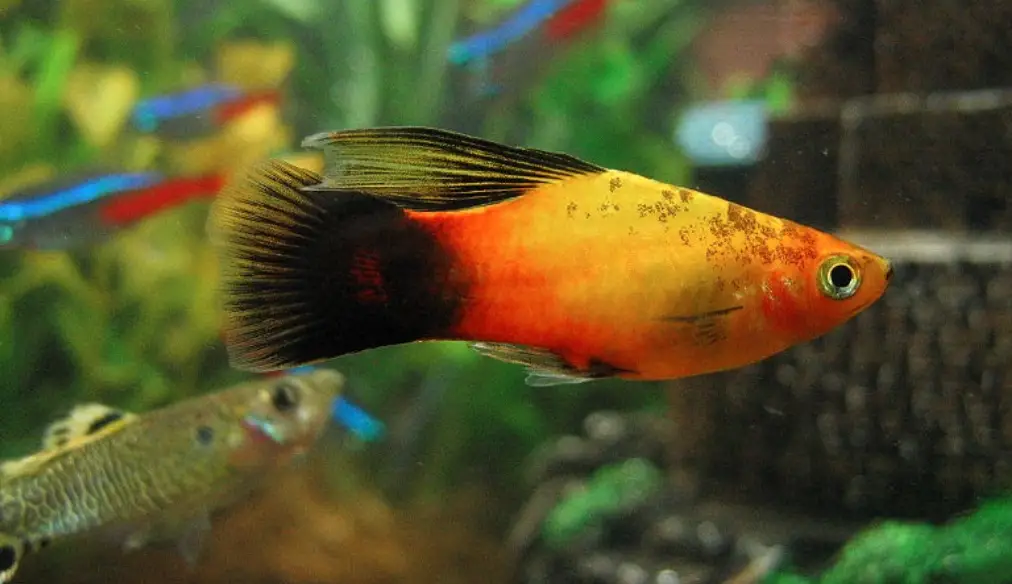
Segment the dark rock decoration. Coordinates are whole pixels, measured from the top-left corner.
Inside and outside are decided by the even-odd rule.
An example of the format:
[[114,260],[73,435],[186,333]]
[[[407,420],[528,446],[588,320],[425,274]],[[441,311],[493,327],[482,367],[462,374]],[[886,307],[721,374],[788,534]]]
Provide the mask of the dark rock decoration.
[[[783,557],[783,544],[768,544],[764,541],[799,542],[794,528],[785,528],[782,519],[756,521],[756,512],[705,503],[691,478],[677,472],[662,472],[663,450],[672,436],[672,427],[661,418],[600,412],[586,418],[586,436],[566,436],[547,446],[529,463],[534,492],[514,524],[508,541],[515,565],[514,581],[526,584],[677,584],[681,583],[758,582],[760,577],[776,568]],[[832,537],[836,546],[846,537],[821,527],[808,532]],[[768,529],[756,531],[755,524]],[[767,528],[779,524],[779,530]]]

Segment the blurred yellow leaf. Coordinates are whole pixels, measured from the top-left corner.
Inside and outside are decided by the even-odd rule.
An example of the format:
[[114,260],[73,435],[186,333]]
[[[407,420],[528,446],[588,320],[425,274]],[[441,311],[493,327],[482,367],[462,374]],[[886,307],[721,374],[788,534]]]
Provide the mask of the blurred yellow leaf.
[[314,152],[296,152],[279,156],[280,159],[293,165],[316,173],[322,173],[323,167],[323,158],[322,154]]
[[200,174],[220,172],[229,173],[265,158],[277,151],[288,147],[292,139],[292,132],[282,121],[277,106],[264,104],[247,112],[224,127],[220,133],[214,136],[181,144],[166,144],[169,168],[174,172],[186,174]]
[[69,77],[64,102],[71,119],[86,141],[97,147],[107,147],[119,133],[128,118],[139,93],[139,82],[135,73],[128,68],[115,66],[82,65],[74,70]]
[[9,176],[3,178],[0,182],[0,200],[4,199],[16,192],[24,189],[50,180],[54,176],[55,171],[52,165],[44,163],[36,163],[27,166]]
[[293,45],[286,43],[263,44],[250,41],[242,41],[223,45],[218,53],[217,64],[217,77],[220,82],[248,89],[258,89],[280,87],[292,69],[295,61],[295,51]]
[[161,152],[163,147],[161,141],[156,137],[149,135],[141,135],[125,141],[124,148],[124,165],[130,168],[141,169],[149,168],[155,165]]
[[[9,113],[0,117],[0,164],[4,159],[8,159],[26,147],[32,138],[33,129],[31,123],[33,116],[34,102],[32,89],[12,75],[0,75],[0,111]],[[9,114],[16,111],[16,115]]]

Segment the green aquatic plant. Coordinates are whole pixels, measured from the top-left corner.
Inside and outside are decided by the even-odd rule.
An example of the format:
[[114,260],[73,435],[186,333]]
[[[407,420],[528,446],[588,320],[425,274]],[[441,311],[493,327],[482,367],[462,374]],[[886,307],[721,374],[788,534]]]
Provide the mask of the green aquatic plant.
[[659,492],[663,485],[663,473],[646,459],[634,458],[622,462],[602,467],[576,492],[568,495],[550,512],[542,527],[542,534],[548,547],[558,550],[563,549],[581,535],[611,518],[636,507]]
[[[298,137],[321,130],[370,125],[416,124],[473,130],[490,138],[563,151],[672,182],[684,182],[690,170],[670,135],[680,105],[692,90],[682,79],[689,66],[682,57],[711,6],[701,0],[613,1],[600,28],[537,56],[546,66],[540,75],[512,75],[508,92],[490,99],[469,91],[461,79],[473,74],[448,62],[448,46],[459,35],[495,22],[518,1],[378,0],[374,2],[174,0],[66,0],[20,4],[0,24],[0,104],[32,114],[29,122],[10,117],[0,124],[0,187],[7,191],[17,185],[94,164],[198,174],[297,147]],[[0,256],[0,327],[8,343],[0,344],[0,369],[9,383],[3,395],[18,407],[0,414],[5,453],[33,448],[42,425],[77,400],[96,400],[142,410],[249,375],[229,368],[218,330],[217,275],[203,229],[208,205],[198,203],[148,221],[91,250],[37,254],[6,253]],[[473,479],[491,481],[510,496],[521,496],[521,462],[534,447],[550,437],[575,430],[588,412],[604,407],[622,409],[658,406],[662,396],[650,387],[628,392],[618,380],[545,390],[524,386],[522,369],[476,356],[461,344],[447,343],[389,348],[343,358],[331,364],[346,371],[362,404],[388,422],[410,418],[426,379],[445,379],[446,389],[417,425],[383,447],[410,453],[409,478],[415,495],[436,497],[452,485]],[[258,121],[258,145],[244,146],[248,131],[171,145],[124,129],[123,106],[138,98],[212,80],[241,81],[257,73],[227,54],[243,43],[260,48],[254,62],[289,62],[291,74],[282,76],[286,95],[284,120]],[[380,474],[390,473],[387,456],[369,460]],[[82,102],[113,104],[120,104],[90,111]],[[95,116],[109,116],[108,123],[95,124]]]
[[962,584],[982,584],[1005,581],[1012,570],[1012,499],[1004,498],[988,502],[971,514],[941,526],[920,523],[889,521],[868,529],[854,538],[841,550],[832,566],[816,576],[807,576],[787,571],[773,573],[764,580],[764,584],[804,584],[808,583],[831,584],[857,583],[862,584],[924,584],[942,582],[958,582]]
[[773,72],[766,78],[757,80],[749,79],[732,79],[725,89],[728,98],[738,100],[755,99],[763,101],[772,114],[786,114],[794,104],[794,89],[796,81],[793,74],[782,66],[774,68]]
[[[216,259],[204,235],[207,205],[198,203],[169,212],[122,232],[116,239],[89,248],[40,252],[4,251],[0,256],[0,370],[5,382],[3,396],[12,406],[0,413],[1,457],[36,449],[43,426],[78,401],[101,401],[134,410],[146,410],[190,394],[211,389],[244,376],[229,368],[220,342]],[[164,2],[80,2],[68,0],[51,11],[52,21],[40,21],[33,13],[0,22],[0,103],[26,115],[7,116],[0,126],[0,199],[25,186],[91,167],[168,170],[172,151],[153,137],[132,134],[126,127],[128,116],[144,85],[150,94],[149,57],[164,65],[156,70],[180,73],[175,79],[163,79],[161,92],[186,84],[193,66],[174,54],[128,50],[129,43],[146,44],[148,36],[130,40],[109,24],[125,19],[171,19]],[[211,141],[212,159],[233,160],[267,155],[264,145],[291,141],[285,127],[264,119],[253,119],[254,128],[245,127],[241,139]],[[88,8],[109,11],[106,22],[83,16]],[[195,168],[197,172],[229,171],[227,167]],[[195,146],[178,145],[180,152]]]

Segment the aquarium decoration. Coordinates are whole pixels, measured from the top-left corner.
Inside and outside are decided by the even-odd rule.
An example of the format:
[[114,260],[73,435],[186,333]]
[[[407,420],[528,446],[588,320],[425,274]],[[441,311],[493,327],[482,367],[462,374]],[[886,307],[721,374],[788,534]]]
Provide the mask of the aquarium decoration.
[[700,104],[688,108],[682,115],[675,133],[675,139],[695,166],[749,166],[757,162],[762,156],[766,140],[768,112],[764,102],[743,100]]

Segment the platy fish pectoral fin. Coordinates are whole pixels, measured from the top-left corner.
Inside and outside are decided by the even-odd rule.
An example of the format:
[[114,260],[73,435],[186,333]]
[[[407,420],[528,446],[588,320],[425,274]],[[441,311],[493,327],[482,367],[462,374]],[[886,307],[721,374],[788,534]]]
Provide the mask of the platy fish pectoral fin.
[[690,338],[699,346],[707,346],[715,344],[726,337],[726,317],[744,308],[741,304],[729,307],[696,314],[684,315],[666,315],[662,320],[676,326],[687,327],[689,332],[680,336]]
[[448,211],[493,204],[518,197],[535,188],[574,177],[602,173],[606,169],[565,154],[511,146],[444,130],[422,127],[387,127],[321,133],[306,138],[301,146],[323,150],[325,161],[322,182],[309,190],[355,190],[388,200],[406,209]]
[[8,534],[0,533],[0,583],[10,582],[16,572],[25,551],[25,546],[23,541],[19,538]]
[[560,356],[546,349],[506,343],[476,342],[468,344],[472,349],[482,355],[505,362],[522,365],[528,367],[527,386],[544,387],[558,385],[581,383],[613,375],[619,371],[610,368],[606,370],[581,371],[568,363]]

